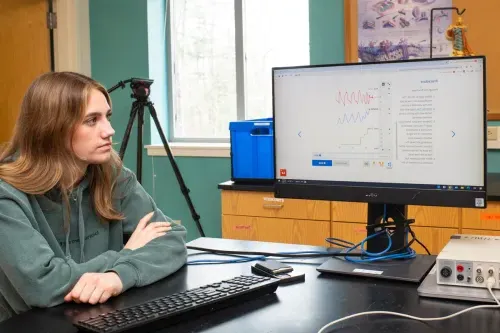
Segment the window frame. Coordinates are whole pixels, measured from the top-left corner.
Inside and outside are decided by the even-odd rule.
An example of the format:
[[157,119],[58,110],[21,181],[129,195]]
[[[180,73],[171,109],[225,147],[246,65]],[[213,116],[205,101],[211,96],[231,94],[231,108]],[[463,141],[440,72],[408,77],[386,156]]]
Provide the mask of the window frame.
[[[243,20],[244,4],[245,0],[234,0],[235,22],[235,47],[236,69],[236,120],[245,120],[246,113],[245,108],[245,72],[244,49],[244,37]],[[174,127],[174,108],[173,79],[173,73],[175,70],[175,65],[172,60],[173,48],[171,41],[171,37],[173,32],[171,22],[173,6],[173,0],[167,3],[167,58],[168,110],[168,136],[170,141],[175,142],[181,142],[190,143],[194,142],[205,143],[229,143],[230,138],[183,138],[175,136]]]

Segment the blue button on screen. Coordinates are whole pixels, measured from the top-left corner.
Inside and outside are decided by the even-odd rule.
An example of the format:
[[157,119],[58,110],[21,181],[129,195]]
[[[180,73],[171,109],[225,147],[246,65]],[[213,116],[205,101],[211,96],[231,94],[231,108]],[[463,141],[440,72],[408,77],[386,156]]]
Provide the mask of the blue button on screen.
[[312,165],[315,166],[331,166],[333,165],[333,161],[331,160],[312,160]]

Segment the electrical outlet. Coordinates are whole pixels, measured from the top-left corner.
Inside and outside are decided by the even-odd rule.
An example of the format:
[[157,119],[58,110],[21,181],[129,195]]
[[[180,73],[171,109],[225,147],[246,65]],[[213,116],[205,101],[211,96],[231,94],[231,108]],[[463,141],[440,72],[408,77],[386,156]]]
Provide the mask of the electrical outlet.
[[489,126],[487,129],[487,140],[492,141],[496,141],[498,138],[498,126]]

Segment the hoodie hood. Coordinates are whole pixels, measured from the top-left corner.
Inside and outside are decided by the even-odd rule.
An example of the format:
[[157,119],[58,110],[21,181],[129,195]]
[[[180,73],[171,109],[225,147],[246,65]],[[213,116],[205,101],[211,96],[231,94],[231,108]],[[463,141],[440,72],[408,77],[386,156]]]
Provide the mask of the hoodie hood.
[[[86,236],[85,235],[85,223],[82,205],[82,199],[84,191],[88,189],[90,181],[88,172],[86,173],[79,184],[69,195],[70,211],[66,214],[67,207],[63,208],[64,214],[62,214],[62,225],[64,230],[65,221],[64,220],[66,216],[70,215],[70,220],[65,235],[65,244],[64,248],[66,259],[72,259],[70,247],[70,235],[73,223],[77,227],[78,233],[78,238],[80,246],[80,263],[86,262],[84,253]],[[61,204],[62,202],[61,190],[54,188],[44,195],[52,201]],[[12,155],[5,158],[3,162],[13,161],[19,157],[19,152],[17,152]],[[75,220],[73,210],[76,208],[76,218]],[[40,206],[47,206],[47,204],[42,202]],[[52,205],[49,204],[50,209]]]

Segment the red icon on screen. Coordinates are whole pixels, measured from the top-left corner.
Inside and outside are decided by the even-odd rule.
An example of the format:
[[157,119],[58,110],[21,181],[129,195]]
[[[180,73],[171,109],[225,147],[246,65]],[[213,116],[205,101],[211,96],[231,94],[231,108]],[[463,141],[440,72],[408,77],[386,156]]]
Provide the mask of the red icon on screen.
[[287,173],[286,169],[280,169],[280,176],[286,176],[287,174]]

